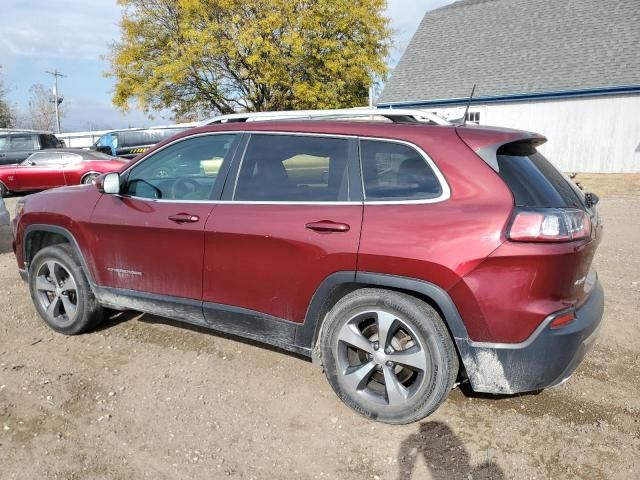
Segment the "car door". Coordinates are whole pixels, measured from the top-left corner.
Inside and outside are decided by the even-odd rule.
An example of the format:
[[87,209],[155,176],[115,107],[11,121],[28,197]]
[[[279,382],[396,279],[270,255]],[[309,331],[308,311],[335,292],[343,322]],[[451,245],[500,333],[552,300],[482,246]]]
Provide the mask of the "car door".
[[44,152],[33,154],[26,160],[15,167],[14,177],[15,190],[24,191],[31,191],[47,189],[65,185],[63,170],[63,166],[65,162],[63,155],[57,152]]
[[[357,174],[357,142],[354,138],[288,134],[251,133],[243,157],[234,161],[235,166],[226,183],[223,199],[205,226],[204,309],[206,321],[214,326],[221,320],[221,311],[241,313],[232,317],[231,325],[224,325],[228,331],[254,329],[254,335],[260,335],[266,318],[302,323],[314,292],[327,277],[336,272],[355,272],[363,208],[361,194],[351,177]],[[269,341],[269,332],[264,332],[263,341]]]
[[91,255],[97,284],[121,293],[126,292],[151,293],[162,297],[165,301],[183,303],[185,299],[202,301],[202,266],[204,251],[204,226],[215,205],[211,199],[219,197],[224,177],[219,170],[204,172],[203,164],[214,158],[226,158],[231,156],[237,143],[237,134],[207,134],[183,138],[166,146],[135,164],[123,173],[121,195],[103,195],[96,205],[89,225],[97,254]]

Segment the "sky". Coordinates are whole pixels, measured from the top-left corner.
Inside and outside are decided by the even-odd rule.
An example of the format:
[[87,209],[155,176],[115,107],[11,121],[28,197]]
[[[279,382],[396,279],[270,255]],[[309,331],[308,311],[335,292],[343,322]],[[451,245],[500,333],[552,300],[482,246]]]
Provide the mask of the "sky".
[[[143,112],[133,109],[124,114],[110,103],[115,81],[102,75],[110,67],[104,56],[108,54],[111,45],[120,38],[118,23],[122,12],[115,0],[3,0],[2,13],[2,34],[0,38],[0,71],[8,88],[8,99],[20,109],[24,110],[29,98],[30,85],[41,83],[48,88],[53,88],[53,78],[44,72],[56,69],[67,76],[60,79],[59,91],[64,97],[65,116],[62,120],[62,131],[72,131],[157,125],[171,123],[169,119],[156,115],[154,119],[149,119]],[[451,3],[454,0],[388,0],[387,15],[391,21],[395,46],[391,55],[391,65],[398,61],[426,11]]]

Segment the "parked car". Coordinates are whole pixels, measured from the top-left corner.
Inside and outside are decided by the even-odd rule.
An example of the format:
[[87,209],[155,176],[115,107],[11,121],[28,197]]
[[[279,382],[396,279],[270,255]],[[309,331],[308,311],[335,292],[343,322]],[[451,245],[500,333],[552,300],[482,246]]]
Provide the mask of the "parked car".
[[50,149],[31,154],[28,159],[17,165],[0,166],[0,196],[5,196],[10,192],[19,192],[43,190],[59,186],[85,184],[91,183],[101,173],[119,171],[128,161],[100,153],[81,149],[60,149]]
[[8,226],[10,223],[10,215],[7,209],[3,199],[0,196],[0,226]]
[[[17,263],[41,317],[53,330],[70,335],[90,331],[104,318],[104,308],[137,310],[171,318],[254,340],[307,356],[321,364],[335,393],[359,414],[391,424],[416,421],[434,412],[457,382],[468,381],[474,391],[505,395],[537,390],[566,381],[595,341],[603,313],[603,290],[591,265],[603,232],[593,196],[587,197],[536,150],[546,139],[534,133],[489,127],[333,121],[262,122],[218,124],[190,130],[152,149],[119,172],[98,177],[95,186],[54,190],[27,197],[19,206],[14,226]],[[203,168],[219,157],[223,159],[219,168]]]
[[60,148],[64,147],[64,142],[60,140],[53,134],[49,132],[28,130],[14,130],[0,129],[0,165],[7,164],[16,164],[21,162],[30,156],[34,152],[50,148]]
[[95,150],[111,155],[131,159],[140,154],[145,152],[150,148],[160,142],[187,129],[183,127],[177,127],[173,128],[164,128],[132,129],[110,132],[101,136],[90,149]]

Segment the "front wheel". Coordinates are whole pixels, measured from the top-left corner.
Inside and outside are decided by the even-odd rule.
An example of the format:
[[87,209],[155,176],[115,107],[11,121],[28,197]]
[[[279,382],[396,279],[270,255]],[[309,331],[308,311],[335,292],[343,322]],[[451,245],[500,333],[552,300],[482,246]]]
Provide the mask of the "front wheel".
[[403,293],[378,289],[360,289],[342,298],[329,313],[321,330],[320,349],[327,379],[338,396],[349,406],[364,416],[386,423],[403,424],[419,420],[433,413],[446,398],[454,383],[459,367],[457,354],[449,333],[438,313],[425,302]]
[[88,174],[82,179],[81,184],[86,185],[92,184],[94,181],[99,175],[98,173],[91,173],[89,174]]
[[35,255],[30,267],[29,286],[32,299],[38,313],[50,328],[58,332],[69,335],[84,333],[96,327],[103,317],[104,311],[98,303],[91,289],[74,251],[70,245],[62,244],[44,248]]

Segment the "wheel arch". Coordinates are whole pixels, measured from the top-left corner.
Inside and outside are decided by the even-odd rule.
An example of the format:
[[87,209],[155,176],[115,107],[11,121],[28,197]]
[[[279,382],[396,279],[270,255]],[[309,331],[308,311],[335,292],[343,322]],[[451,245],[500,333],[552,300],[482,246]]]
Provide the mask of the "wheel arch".
[[469,337],[463,321],[453,301],[444,289],[428,281],[407,277],[368,272],[352,272],[337,272],[327,277],[318,288],[313,296],[307,311],[304,324],[300,326],[296,336],[296,343],[312,350],[314,359],[317,341],[326,315],[340,298],[347,294],[359,289],[368,287],[381,288],[403,292],[418,298],[424,301],[436,309],[442,318],[460,355],[459,343],[467,341]]
[[1,179],[0,181],[0,196],[4,196],[1,194],[8,194],[10,191],[6,185]]
[[85,180],[88,176],[94,175],[98,176],[102,174],[101,172],[92,170],[83,174],[81,178],[80,183],[82,185],[84,184]]
[[85,261],[84,256],[74,235],[68,229],[56,225],[40,224],[31,224],[25,230],[23,240],[23,257],[25,264],[29,266],[36,253],[46,247],[61,244],[70,244],[78,258],[92,289],[94,285],[93,279]]

